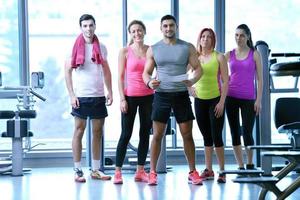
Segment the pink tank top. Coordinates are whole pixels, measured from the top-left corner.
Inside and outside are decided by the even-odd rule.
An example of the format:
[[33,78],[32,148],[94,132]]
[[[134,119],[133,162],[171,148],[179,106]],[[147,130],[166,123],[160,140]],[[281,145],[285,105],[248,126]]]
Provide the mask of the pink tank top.
[[235,49],[231,51],[230,52],[230,59],[229,63],[230,71],[230,77],[229,81],[228,96],[229,96],[241,99],[254,99],[256,98],[255,87],[256,65],[254,58],[254,51],[250,50],[246,59],[242,60],[237,60],[235,54]]
[[124,94],[127,96],[145,96],[153,94],[154,92],[153,90],[148,88],[143,81],[143,80],[142,76],[146,60],[146,58],[145,57],[141,58],[137,57],[134,53],[130,46],[126,49],[128,50],[127,54],[127,58],[125,70],[126,70],[126,74],[125,78],[126,78]]

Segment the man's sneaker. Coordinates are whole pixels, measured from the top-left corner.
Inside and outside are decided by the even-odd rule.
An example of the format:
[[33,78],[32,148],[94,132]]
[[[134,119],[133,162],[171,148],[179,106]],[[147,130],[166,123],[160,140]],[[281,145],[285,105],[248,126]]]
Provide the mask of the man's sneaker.
[[85,179],[83,171],[81,169],[75,168],[74,170],[75,172],[75,174],[74,178],[75,182],[79,182],[83,183],[86,182],[86,179]]
[[92,179],[105,180],[110,180],[111,178],[111,176],[104,174],[102,171],[98,170],[92,170],[91,174],[90,174]]
[[255,164],[247,164],[246,167],[247,170],[256,170],[255,166],[253,165]]
[[188,182],[194,185],[202,185],[203,183],[202,184],[202,179],[199,175],[199,174],[195,169],[193,172],[192,170],[189,174],[188,178]]
[[116,184],[123,184],[122,174],[121,171],[115,171],[114,179],[113,183]]
[[148,181],[148,185],[157,185],[157,173],[153,171],[150,171]]
[[136,171],[134,179],[136,182],[148,182],[148,174],[143,170],[139,170],[137,171]]
[[214,172],[215,171],[206,169],[203,171],[202,172],[200,176],[203,180],[209,180],[214,179]]
[[[242,174],[238,174],[236,177],[236,178],[240,178],[247,177],[246,175]],[[238,170],[245,170],[245,168],[243,167],[239,167]]]
[[226,183],[226,175],[221,173],[220,173],[217,180],[218,183]]

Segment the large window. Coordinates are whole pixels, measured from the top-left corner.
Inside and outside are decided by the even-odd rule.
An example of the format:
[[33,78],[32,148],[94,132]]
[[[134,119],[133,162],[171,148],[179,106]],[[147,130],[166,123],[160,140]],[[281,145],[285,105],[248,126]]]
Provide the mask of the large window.
[[[179,8],[180,9],[179,14],[179,37],[191,43],[196,47],[197,39],[201,29],[206,28],[210,28],[214,29],[214,1],[198,0],[199,1],[187,0],[185,1],[180,1]],[[195,120],[193,123],[193,135],[195,142],[196,147],[203,147],[204,144],[202,135]],[[176,145],[183,147],[182,137],[181,137],[179,131],[177,139],[178,144]],[[192,105],[194,99],[191,97]],[[176,129],[179,130],[179,128]]]
[[[243,0],[238,1],[232,0],[226,0],[226,36],[225,34],[226,41],[226,52],[236,47],[234,37],[235,29],[240,24],[244,23],[248,25],[252,33],[252,37],[254,44],[259,40],[262,40],[266,42],[271,50],[271,53],[282,53],[286,52],[291,53],[299,53],[300,49],[299,48],[300,37],[299,30],[300,18],[298,14],[300,7],[299,2],[291,0],[287,1],[275,0],[271,2],[267,1],[251,0],[253,1]],[[276,134],[277,132],[272,119],[271,118],[272,132],[272,142],[275,143],[288,142],[287,136],[284,134]],[[276,86],[281,88],[286,87],[293,87],[293,80],[289,77],[274,78],[274,83]],[[299,96],[299,93],[287,93],[283,94],[278,93],[276,94],[271,94],[271,103],[272,109],[271,117],[273,118],[274,105],[277,98],[283,96]],[[227,138],[230,138],[230,132],[227,130]]]
[[[88,2],[81,0],[74,1],[62,0],[54,4],[52,0],[28,0],[29,38],[29,50],[30,72],[42,70],[45,74],[45,87],[38,92],[47,98],[46,102],[36,101],[37,118],[31,121],[31,128],[34,133],[33,144],[40,143],[46,144],[37,147],[47,149],[70,149],[73,132],[73,118],[70,114],[71,109],[64,79],[64,62],[70,54],[74,40],[80,32],[79,25],[79,17],[86,12],[95,16],[97,28],[96,33],[101,41],[108,47],[108,59],[112,73],[114,104],[108,108],[109,115],[106,120],[105,129],[105,147],[116,147],[121,130],[118,89],[117,84],[118,74],[118,54],[122,45],[122,1],[92,0]],[[235,47],[234,34],[236,26],[242,23],[248,24],[252,32],[254,43],[258,40],[263,40],[267,42],[272,52],[299,52],[299,44],[300,37],[298,29],[300,21],[297,12],[300,8],[296,1],[287,1],[275,0],[271,3],[267,1],[226,0],[226,20],[225,27],[226,51],[230,50]],[[19,85],[19,69],[23,66],[19,66],[18,21],[18,0],[0,2],[0,69],[2,73],[3,85]],[[205,27],[214,28],[214,1],[198,0],[200,1],[187,0],[179,2],[179,37],[196,45],[196,39],[201,29]],[[163,15],[171,13],[171,1],[167,0],[140,1],[136,0],[127,0],[128,23],[134,19],[142,20],[148,29],[145,38],[145,43],[150,45],[160,40],[162,36],[160,29],[160,19]],[[0,90],[0,110],[15,109],[16,100],[2,100]],[[203,146],[203,139],[195,122],[194,124],[194,136],[197,146]],[[132,142],[138,142],[138,131],[139,125],[137,116]],[[226,130],[226,145],[231,145],[230,131]],[[2,143],[10,144],[10,141],[0,138],[0,149],[4,148]],[[0,120],[0,132],[5,129],[5,120]],[[179,133],[177,139],[177,146],[182,147],[182,140]],[[286,79],[277,81],[275,85],[283,86],[282,82],[289,83]],[[272,106],[279,95],[272,94]],[[168,136],[168,147],[173,142]]]
[[[19,85],[19,61],[18,26],[18,11],[17,0],[12,0],[10,1],[2,1],[0,4],[0,71],[2,74],[2,82],[3,86],[15,86]],[[2,99],[2,95],[4,91],[0,90],[0,110],[16,110],[16,106],[17,102],[15,99],[10,100]],[[0,150],[5,149],[11,149],[11,139],[0,138]],[[6,130],[6,120],[0,120],[0,133]]]
[[[133,20],[141,20],[145,24],[147,31],[145,38],[145,44],[152,45],[162,39],[162,35],[160,31],[160,21],[161,17],[167,14],[170,14],[170,1],[163,1],[157,0],[149,1],[131,0],[127,0],[127,8],[128,24]],[[135,120],[133,134],[130,142],[135,146],[139,145],[138,144],[139,138],[139,130],[140,126],[138,113]],[[128,39],[131,39],[127,31]],[[120,132],[117,132],[118,136],[119,136]],[[117,113],[120,113],[119,109]]]
[[71,109],[69,101],[69,97],[66,89],[64,77],[64,63],[67,57],[71,55],[72,46],[76,38],[80,32],[79,21],[79,17],[83,14],[88,13],[93,15],[96,20],[96,33],[99,37],[99,40],[105,44],[108,50],[108,60],[112,71],[113,87],[115,102],[108,110],[109,116],[106,120],[106,145],[111,141],[115,141],[120,131],[119,123],[120,115],[118,111],[117,84],[117,56],[119,48],[122,46],[122,29],[121,8],[122,4],[113,4],[110,0],[92,1],[73,1],[70,6],[70,1],[64,0],[54,4],[50,1],[28,0],[29,25],[30,71],[43,71],[45,74],[45,86],[42,90],[38,92],[47,98],[46,102],[37,101],[36,105],[37,113],[37,118],[33,120],[31,128],[35,132],[34,143],[45,143],[37,147],[46,149],[57,148],[65,148],[69,149],[71,146],[71,139],[73,135],[73,118],[70,114]]
[[142,20],[144,23],[147,29],[147,33],[145,37],[145,43],[149,45],[151,45],[157,42],[162,39],[162,35],[160,29],[160,21],[161,17],[167,14],[171,13],[170,5],[170,1],[164,0],[165,1],[157,0],[148,1],[146,0],[129,0],[127,1],[128,17],[128,23],[133,20],[135,19]]

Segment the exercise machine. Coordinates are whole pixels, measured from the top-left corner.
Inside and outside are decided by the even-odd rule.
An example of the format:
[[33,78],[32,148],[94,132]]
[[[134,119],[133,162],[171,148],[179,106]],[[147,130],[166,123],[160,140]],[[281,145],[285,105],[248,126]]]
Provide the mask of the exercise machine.
[[[288,135],[290,140],[290,144],[285,145],[271,144],[271,132],[261,132],[268,135],[264,138],[267,142],[257,146],[253,146],[253,149],[262,150],[270,150],[268,151],[264,151],[260,154],[262,157],[262,164],[271,164],[271,168],[265,168],[264,175],[268,175],[272,168],[271,157],[278,157],[285,158],[287,161],[286,165],[274,176],[262,176],[238,178],[232,180],[237,183],[250,183],[259,185],[262,189],[259,195],[259,199],[265,199],[266,195],[269,191],[274,193],[278,199],[284,199],[297,190],[300,186],[300,177],[296,178],[297,179],[283,189],[280,189],[276,184],[288,175],[291,171],[295,170],[300,163],[300,138],[299,134],[300,130],[300,98],[292,97],[282,97],[277,99],[275,107],[275,125],[279,133],[283,133]],[[270,59],[270,86],[268,81],[266,84],[271,87],[265,92],[269,97],[271,92],[276,93],[299,92],[298,85],[298,78],[300,75],[300,61],[281,62],[277,63],[277,59]],[[278,89],[274,87],[273,80],[272,78],[278,76],[291,76],[295,78],[294,88],[282,88]],[[290,53],[277,53],[272,55],[272,57],[300,57],[300,54]],[[269,125],[271,121],[268,114],[265,119]],[[268,159],[266,163],[263,159]]]
[[[6,131],[1,134],[2,137],[12,139],[12,155],[7,158],[1,160],[5,162],[0,163],[0,174],[6,173],[10,173],[14,176],[19,176],[23,175],[23,159],[24,155],[23,142],[25,137],[25,150],[28,151],[32,149],[30,141],[30,137],[34,135],[29,129],[29,119],[32,119],[36,117],[36,112],[34,109],[35,97],[43,101],[47,100],[32,89],[35,88],[42,88],[44,83],[44,77],[42,72],[34,72],[31,77],[32,79],[32,86],[1,86],[0,88],[1,92],[7,92],[10,94],[15,94],[10,98],[16,98],[18,102],[16,106],[17,108],[15,111],[11,110],[0,110],[0,119],[6,119]],[[24,171],[30,171],[29,169]],[[5,97],[8,98],[8,96]]]

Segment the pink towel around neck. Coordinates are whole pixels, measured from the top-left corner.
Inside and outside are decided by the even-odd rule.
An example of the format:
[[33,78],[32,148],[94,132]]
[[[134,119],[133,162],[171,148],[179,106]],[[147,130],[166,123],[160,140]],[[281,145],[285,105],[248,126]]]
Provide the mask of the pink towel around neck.
[[[82,33],[77,38],[74,44],[72,52],[71,64],[72,68],[76,68],[84,64],[85,58],[85,41]],[[98,64],[102,64],[103,60],[101,53],[99,40],[98,39],[96,35],[95,34],[92,42],[93,46],[92,52],[92,56],[91,60],[96,63]]]

